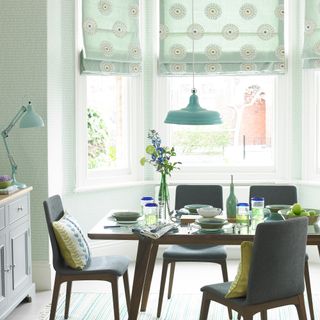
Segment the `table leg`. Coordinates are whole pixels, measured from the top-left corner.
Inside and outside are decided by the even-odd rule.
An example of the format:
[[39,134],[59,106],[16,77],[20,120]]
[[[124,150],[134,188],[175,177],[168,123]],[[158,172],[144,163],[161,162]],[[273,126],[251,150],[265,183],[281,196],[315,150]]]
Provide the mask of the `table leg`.
[[146,311],[147,304],[148,300],[151,283],[154,270],[155,263],[159,245],[153,242],[150,255],[148,265],[146,276],[144,284],[142,299],[141,306],[141,311]]
[[320,258],[320,245],[317,245],[319,256]]
[[138,244],[138,247],[136,259],[135,270],[132,289],[130,307],[128,320],[137,320],[139,310],[142,293],[143,288],[150,254],[152,243],[151,239],[144,237],[140,237]]

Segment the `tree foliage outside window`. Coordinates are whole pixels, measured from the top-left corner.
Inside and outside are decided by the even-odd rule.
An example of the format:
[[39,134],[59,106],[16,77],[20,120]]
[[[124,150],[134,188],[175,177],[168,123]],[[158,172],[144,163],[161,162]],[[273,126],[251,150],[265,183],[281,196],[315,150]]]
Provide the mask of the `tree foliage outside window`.
[[103,118],[99,112],[89,107],[87,110],[87,119],[88,141],[88,169],[94,169],[105,166],[109,165],[116,160],[116,147],[109,144],[110,140],[106,124]]

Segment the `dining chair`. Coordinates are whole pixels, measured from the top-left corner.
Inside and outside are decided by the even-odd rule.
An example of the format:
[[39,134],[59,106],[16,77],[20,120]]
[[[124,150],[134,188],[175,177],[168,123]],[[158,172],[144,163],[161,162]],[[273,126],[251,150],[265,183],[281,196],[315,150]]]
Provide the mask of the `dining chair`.
[[249,202],[251,205],[251,197],[264,197],[264,205],[281,204],[287,205],[291,205],[297,202],[297,191],[296,186],[290,185],[256,185],[250,186],[249,195]]
[[59,195],[54,195],[43,202],[46,219],[52,250],[53,266],[56,272],[49,320],[54,320],[56,312],[60,288],[61,283],[66,282],[66,293],[64,318],[67,319],[69,315],[69,311],[72,283],[73,281],[86,280],[99,280],[111,282],[113,299],[114,319],[117,320],[120,318],[119,313],[118,286],[118,278],[123,275],[125,294],[128,311],[129,311],[130,301],[130,293],[127,268],[128,270],[129,259],[122,256],[109,256],[91,257],[91,258],[87,266],[82,270],[73,269],[67,266],[60,252],[53,228],[52,223],[59,220],[64,215],[64,211],[61,199]]
[[[256,185],[250,186],[249,197],[249,204],[251,198],[256,196],[259,197],[263,197],[265,206],[275,204],[282,204],[291,205],[298,202],[297,191],[296,186],[292,185]],[[305,260],[305,276],[306,290],[307,292],[309,309],[311,320],[314,320],[314,315],[312,295],[310,279],[308,260],[308,256],[306,253]]]
[[262,320],[267,320],[267,310],[269,309],[291,304],[295,305],[299,316],[299,320],[307,320],[303,294],[304,288],[303,274],[304,272],[304,259],[306,248],[308,219],[305,217],[283,221],[278,221],[270,223],[262,223],[258,225],[255,235],[249,273],[246,296],[241,298],[224,298],[231,285],[231,282],[208,285],[201,288],[203,294],[200,315],[200,320],[207,319],[210,304],[211,300],[222,304],[236,311],[242,316],[244,320],[253,320],[253,315],[260,312]]
[[[160,318],[167,273],[168,266],[170,263],[170,271],[168,293],[168,299],[171,298],[175,267],[175,262],[210,262],[220,264],[222,271],[223,281],[228,281],[228,277],[226,261],[227,254],[224,246],[218,245],[208,245],[186,244],[184,245],[173,245],[166,249],[163,254],[163,262],[159,296],[157,312],[157,316]],[[223,209],[223,197],[222,186],[218,185],[178,185],[176,188],[175,209],[178,210],[189,204],[207,204]]]

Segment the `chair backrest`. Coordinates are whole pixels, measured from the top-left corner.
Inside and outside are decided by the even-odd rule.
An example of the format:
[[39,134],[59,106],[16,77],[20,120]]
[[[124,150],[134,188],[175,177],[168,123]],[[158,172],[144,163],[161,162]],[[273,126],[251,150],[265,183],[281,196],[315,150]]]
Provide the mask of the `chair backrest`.
[[179,185],[176,187],[175,208],[176,210],[180,209],[189,204],[206,204],[223,209],[223,195],[222,186],[218,185]]
[[304,217],[299,218],[267,223],[258,224],[255,236],[247,289],[247,302],[250,304],[263,303],[269,301],[291,297],[304,292],[304,270],[306,246],[307,237],[308,219]]
[[297,202],[297,190],[295,186],[291,185],[255,185],[250,187],[249,203],[251,203],[251,198],[256,196],[259,197],[264,197],[264,205],[280,204],[291,205]]
[[52,223],[53,222],[58,220],[64,215],[64,211],[61,199],[59,195],[54,195],[43,202],[43,203],[49,235],[52,248],[53,262],[54,269],[58,272],[60,268],[64,268],[66,266],[63,258],[60,253],[57,241],[53,230]]

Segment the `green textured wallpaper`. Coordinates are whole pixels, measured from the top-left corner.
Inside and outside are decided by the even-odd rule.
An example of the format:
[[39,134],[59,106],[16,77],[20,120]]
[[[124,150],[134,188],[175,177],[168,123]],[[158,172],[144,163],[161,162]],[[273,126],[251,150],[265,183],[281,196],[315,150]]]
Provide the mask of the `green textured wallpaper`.
[[[8,124],[21,106],[31,100],[35,109],[42,116],[46,124],[47,112],[47,65],[46,0],[30,0],[24,1],[16,0],[6,1],[2,0],[0,14],[0,45],[0,92],[1,96],[0,107],[0,129]],[[48,241],[42,206],[43,199],[47,197],[48,188],[47,171],[47,125],[43,128],[21,129],[17,126],[11,132],[8,142],[18,166],[17,179],[27,184],[33,186],[34,190],[31,194],[32,255],[34,260],[41,260],[48,259]],[[2,141],[0,147],[0,174],[10,174],[10,167]]]

